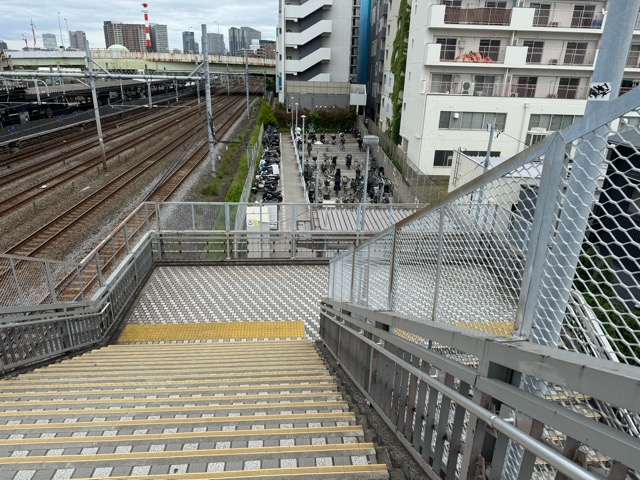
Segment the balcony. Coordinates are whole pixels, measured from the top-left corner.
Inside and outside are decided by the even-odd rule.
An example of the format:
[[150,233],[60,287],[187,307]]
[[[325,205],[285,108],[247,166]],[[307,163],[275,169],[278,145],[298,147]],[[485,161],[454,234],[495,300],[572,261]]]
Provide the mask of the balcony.
[[601,12],[605,4],[577,5],[571,6],[564,4],[549,3],[536,7],[497,8],[479,7],[457,7],[442,5],[430,5],[428,21],[428,28],[470,28],[485,29],[487,25],[498,29],[537,30],[541,28],[574,30],[579,29],[585,32],[602,33],[603,14]]
[[572,6],[557,4],[548,4],[535,8],[531,8],[534,12],[531,27],[535,28],[576,29],[601,30],[603,22],[603,15],[601,11],[604,6],[604,2],[602,5],[576,5]]
[[286,5],[285,10],[285,19],[296,21],[307,17],[316,11],[322,8],[327,8],[333,6],[333,0],[310,0],[301,5]]
[[490,66],[494,64],[503,64],[505,60],[505,54],[508,47],[490,46],[480,46],[476,44],[465,46],[459,41],[455,44],[448,45],[436,43],[426,45],[424,57],[424,65],[435,66],[444,63],[469,66]]
[[285,39],[286,46],[296,48],[308,43],[319,36],[324,35],[331,34],[332,30],[332,22],[329,20],[322,20],[301,32],[297,33],[291,32],[287,32]]
[[512,10],[504,8],[470,8],[446,6],[444,20],[444,24],[499,25],[510,25]]
[[569,45],[563,48],[549,49],[545,48],[529,47],[526,57],[526,65],[575,66],[593,66],[597,53],[597,49],[593,48],[583,48]]
[[583,100],[587,98],[589,86],[556,85],[555,82],[537,85],[533,85],[513,83],[485,83],[460,80],[462,81],[449,81],[425,82],[421,90],[422,94],[460,95],[464,95],[478,97],[513,97],[563,99],[572,99]]

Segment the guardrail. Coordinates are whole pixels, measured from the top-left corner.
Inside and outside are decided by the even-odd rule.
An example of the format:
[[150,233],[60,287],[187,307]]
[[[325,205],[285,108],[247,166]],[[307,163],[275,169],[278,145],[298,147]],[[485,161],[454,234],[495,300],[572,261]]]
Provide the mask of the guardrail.
[[[223,261],[256,262],[322,262],[354,247],[358,243],[417,210],[417,206],[390,205],[330,206],[298,204],[194,203],[142,203],[83,260],[78,264],[0,254],[0,373],[7,374],[17,369],[53,358],[65,353],[105,342],[123,319],[127,308],[157,264],[203,264],[214,265]],[[356,230],[356,220],[365,219],[366,230],[362,232]],[[348,228],[333,229],[336,222]],[[240,229],[233,228],[237,221]]]
[[[331,260],[328,302],[343,302],[342,310],[366,309],[368,319],[377,311],[387,311],[389,317],[402,316],[443,331],[456,329],[474,336],[490,335],[496,341],[523,342],[533,349],[543,346],[561,359],[570,352],[575,362],[584,366],[596,363],[611,371],[625,371],[626,378],[613,376],[605,388],[624,396],[640,382],[640,217],[638,181],[640,177],[639,132],[636,127],[620,134],[610,126],[640,106],[640,89],[635,89],[624,96],[602,105],[597,115],[589,115],[499,165],[357,247]],[[547,418],[535,427],[556,450],[614,478],[625,478],[628,468],[637,468],[640,404],[609,396],[590,382],[601,382],[599,375],[584,376],[567,362],[565,372],[553,378],[531,370],[521,361],[498,364],[511,369],[513,395],[535,397],[541,402],[553,391],[563,398],[561,411],[569,418],[587,417],[609,427],[606,434],[626,441],[633,454],[622,459],[619,451],[609,450],[588,435],[577,438]],[[490,478],[527,478],[531,456],[499,434],[492,462],[500,468]],[[416,340],[429,347],[435,342],[456,369],[470,361],[449,337],[446,342],[429,337]],[[554,476],[558,464],[548,468],[541,464],[535,467],[537,477]],[[553,408],[544,403],[530,403],[527,413],[535,426],[537,408]],[[583,382],[579,388],[566,389],[577,374]],[[508,404],[515,410],[521,408],[520,400]],[[353,365],[352,375],[366,367]],[[438,435],[439,450],[444,437]]]

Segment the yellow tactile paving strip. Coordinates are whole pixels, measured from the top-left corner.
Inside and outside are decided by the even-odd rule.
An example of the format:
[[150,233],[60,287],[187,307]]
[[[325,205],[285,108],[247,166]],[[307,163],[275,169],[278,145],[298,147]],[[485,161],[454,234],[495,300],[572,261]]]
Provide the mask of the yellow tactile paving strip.
[[304,321],[273,321],[269,322],[227,322],[184,324],[127,324],[117,342],[150,342],[173,341],[187,341],[216,339],[220,340],[225,339],[284,338],[304,338]]

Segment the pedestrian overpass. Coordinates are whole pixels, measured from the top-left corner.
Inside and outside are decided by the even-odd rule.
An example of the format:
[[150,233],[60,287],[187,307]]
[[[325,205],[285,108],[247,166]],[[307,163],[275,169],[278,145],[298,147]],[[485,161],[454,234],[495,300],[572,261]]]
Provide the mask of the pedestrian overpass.
[[[466,183],[437,202],[400,218],[363,206],[262,205],[266,211],[248,225],[245,204],[144,203],[80,264],[4,256],[0,337],[3,376],[4,404],[0,466],[21,479],[42,469],[63,479],[95,475],[143,478],[290,478],[389,478],[393,466],[357,426],[359,415],[327,384],[332,384],[309,340],[342,368],[429,478],[548,479],[636,479],[640,470],[640,268],[638,196],[640,130],[615,131],[609,126],[640,107],[640,90],[636,89],[490,170]],[[164,323],[186,323],[203,309],[210,319],[226,308],[238,315],[224,327],[244,330],[211,333],[207,320],[157,336],[159,298],[175,306],[176,318]],[[273,295],[249,293],[274,282],[294,286],[261,320],[280,319],[284,325],[247,325],[262,314],[255,308]],[[126,448],[81,443],[69,430],[70,423],[88,438],[125,434]],[[367,230],[321,229],[331,217],[357,217],[357,225],[378,225]],[[301,326],[286,309],[311,304],[319,313]],[[132,325],[132,310],[147,320],[139,333],[123,336]],[[141,401],[134,391],[159,382],[173,393],[145,392]],[[246,276],[243,267],[267,265],[268,271]],[[301,269],[283,283],[277,268]],[[148,279],[160,270],[170,280],[148,284]],[[198,284],[183,296],[171,289]],[[308,414],[325,419],[298,424]],[[177,276],[166,273],[179,268],[188,268]],[[203,281],[194,267],[209,272]],[[325,291],[311,286],[321,278]],[[250,434],[264,429],[263,438]]]

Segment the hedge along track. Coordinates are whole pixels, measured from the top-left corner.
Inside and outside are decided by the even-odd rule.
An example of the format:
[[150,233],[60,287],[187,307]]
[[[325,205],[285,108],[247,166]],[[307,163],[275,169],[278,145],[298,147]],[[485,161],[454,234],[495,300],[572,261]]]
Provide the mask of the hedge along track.
[[[159,162],[179,153],[183,146],[195,133],[193,129],[188,129],[176,138],[172,139],[166,144],[157,146],[150,152],[130,166],[127,170],[111,180],[102,187],[40,228],[22,241],[10,248],[7,253],[20,256],[34,256],[38,254],[46,256],[46,248],[54,242],[63,242],[63,237],[84,220],[92,213],[97,212],[104,203],[113,198],[132,184],[143,173],[153,168]],[[224,106],[218,106],[226,111],[239,101],[245,102],[243,98],[235,97],[228,97],[224,101]]]

